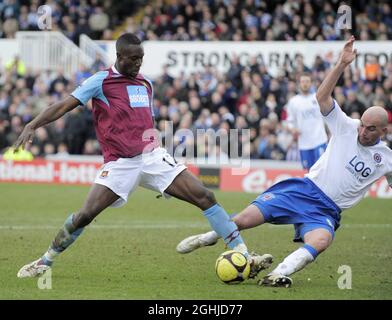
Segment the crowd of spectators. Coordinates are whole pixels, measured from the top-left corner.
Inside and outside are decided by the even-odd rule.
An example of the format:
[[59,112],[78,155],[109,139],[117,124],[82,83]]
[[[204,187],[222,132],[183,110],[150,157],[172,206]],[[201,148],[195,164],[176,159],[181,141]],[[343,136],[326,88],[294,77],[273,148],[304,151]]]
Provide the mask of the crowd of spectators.
[[80,34],[86,34],[94,39],[112,40],[116,37],[115,30],[125,22],[126,17],[133,15],[143,6],[149,1],[143,0],[123,0],[119,1],[103,0],[0,0],[0,38],[14,38],[17,31],[34,31],[43,30],[60,31],[64,33],[69,39],[78,44]]
[[[248,156],[255,159],[298,160],[298,152],[296,144],[286,125],[286,105],[289,99],[296,94],[299,76],[306,71],[313,76],[313,93],[321,82],[330,66],[318,56],[311,66],[304,65],[302,57],[298,56],[292,70],[283,69],[273,78],[265,66],[252,59],[248,66],[241,65],[237,59],[233,58],[230,69],[223,75],[210,66],[199,72],[174,78],[169,75],[166,70],[154,82],[154,110],[157,126],[162,133],[163,142],[167,144],[168,123],[172,124],[174,135],[174,147],[180,145],[188,147],[197,155],[212,154],[227,157],[238,151],[228,150],[230,144],[221,139],[237,139],[233,132],[230,137],[230,129],[249,129],[250,140],[239,131],[239,156]],[[25,124],[50,104],[66,97],[77,85],[92,73],[87,70],[82,70],[72,79],[67,79],[61,71],[33,73],[27,69],[19,66],[24,63],[17,59],[13,64],[0,71],[0,150],[4,150],[14,142]],[[366,109],[373,105],[380,105],[388,110],[391,122],[386,140],[392,147],[392,63],[382,67],[375,61],[370,61],[365,68],[373,70],[376,63],[376,73],[353,68],[347,69],[339,81],[334,93],[335,98],[344,111],[353,118],[359,118]],[[87,106],[78,108],[52,124],[37,130],[31,150],[35,157],[58,153],[98,155],[100,151],[93,128],[90,102]],[[219,135],[218,150],[206,150],[207,141],[197,139],[197,129],[209,130]]]
[[[52,19],[51,30],[59,30],[77,44],[81,32],[95,39],[112,40],[121,32],[134,32],[143,40],[191,40],[212,41],[216,40],[241,41],[268,40],[341,40],[345,38],[345,33],[336,22],[351,23],[350,33],[354,34],[358,40],[392,40],[392,13],[390,0],[367,1],[363,0],[350,1],[300,0],[280,0],[275,1],[257,0],[125,0],[118,1],[101,0],[4,0],[0,2],[0,38],[14,38],[17,31],[39,30],[37,23],[44,11],[39,12],[38,8],[44,4],[50,7]],[[343,5],[349,5],[351,12],[343,11],[339,13],[338,8]],[[341,14],[349,14],[351,18],[338,19]]]
[[[181,154],[189,156],[189,150],[198,155],[230,157],[236,154],[256,159],[299,160],[297,145],[286,125],[286,105],[289,99],[298,92],[297,84],[300,75],[305,72],[311,73],[314,93],[331,65],[318,56],[311,65],[305,65],[303,57],[298,54],[293,66],[285,66],[276,76],[272,76],[266,66],[258,63],[255,56],[247,65],[241,65],[237,57],[233,57],[230,69],[224,74],[208,66],[202,71],[173,78],[165,68],[154,82],[155,95],[154,104],[157,127],[161,130],[163,143],[169,143],[167,127],[170,121],[174,132],[174,145],[189,148]],[[248,1],[195,1],[174,0],[170,1],[154,1],[142,8],[140,23],[136,24],[136,18],[124,18],[123,31],[136,32],[141,39],[190,40],[329,40],[342,39],[345,35],[332,26],[336,19],[337,3],[333,1],[262,1],[256,0]],[[54,71],[33,71],[25,67],[23,61],[16,57],[11,61],[0,65],[0,152],[4,152],[16,139],[25,125],[45,107],[66,97],[80,83],[102,67],[96,64],[91,71],[81,67],[72,79],[65,77],[61,69]],[[352,68],[346,70],[334,92],[335,99],[350,117],[359,118],[370,105],[380,105],[388,110],[391,122],[386,140],[392,148],[392,62],[381,67],[376,60],[369,60],[364,69]],[[52,124],[37,130],[31,149],[34,158],[52,154],[66,155],[71,154],[99,155],[100,150],[93,127],[90,102],[87,106],[78,108]],[[117,7],[109,1],[88,0],[74,0],[56,1],[50,0],[45,3],[52,7],[54,26],[62,30],[69,36],[67,24],[72,29],[91,34],[90,25],[94,15],[106,14],[106,9]],[[391,39],[392,22],[391,7],[387,1],[377,1],[370,3],[355,1],[354,31],[360,39]],[[42,1],[27,1],[5,0],[0,5],[3,37],[9,37],[4,24],[11,19],[17,20],[18,30],[32,29],[36,16],[31,18],[32,7],[37,8]],[[196,141],[198,128],[219,134],[218,144],[209,144],[207,135]],[[122,19],[111,14],[106,26],[112,26],[114,21],[119,25]],[[113,32],[104,28],[95,35],[104,38]],[[233,150],[233,145],[226,140],[240,139],[238,149]],[[239,129],[239,135],[229,134],[229,129]],[[241,129],[249,129],[249,139],[245,134]]]
[[[392,17],[390,1],[368,1],[360,0],[351,2],[315,0],[311,1],[307,0],[266,1],[260,0],[214,0],[201,1],[193,0],[176,0],[170,1],[158,0],[145,7],[143,18],[140,24],[136,25],[132,19],[128,19],[128,27],[139,34],[143,39],[154,40],[197,40],[208,41],[225,40],[232,41],[279,40],[283,41],[300,40],[341,40],[345,38],[345,32],[338,26],[339,17],[338,8],[342,5],[350,5],[351,11],[352,32],[359,40],[385,40],[392,39]],[[348,11],[342,10],[341,15]]]

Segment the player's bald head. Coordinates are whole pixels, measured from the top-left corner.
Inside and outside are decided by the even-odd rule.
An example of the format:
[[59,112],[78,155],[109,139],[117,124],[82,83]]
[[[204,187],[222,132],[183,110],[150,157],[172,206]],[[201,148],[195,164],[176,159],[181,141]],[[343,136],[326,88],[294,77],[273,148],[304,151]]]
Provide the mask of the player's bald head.
[[388,116],[387,112],[383,107],[377,106],[372,106],[365,111],[361,119],[367,122],[370,122],[375,125],[383,128],[388,126]]
[[135,34],[131,33],[125,33],[118,38],[116,42],[116,51],[119,52],[127,48],[131,45],[141,45],[141,41]]
[[361,123],[358,129],[358,138],[360,143],[364,146],[371,146],[377,143],[383,135],[385,135],[387,131],[388,119],[388,115],[385,109],[379,106],[372,106],[364,112],[361,118]]

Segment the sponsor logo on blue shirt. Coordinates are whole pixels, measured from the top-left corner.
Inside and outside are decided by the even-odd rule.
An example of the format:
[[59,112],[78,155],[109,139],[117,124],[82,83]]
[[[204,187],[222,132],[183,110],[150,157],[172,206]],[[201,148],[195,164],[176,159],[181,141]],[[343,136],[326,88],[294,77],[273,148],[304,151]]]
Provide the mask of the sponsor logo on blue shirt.
[[127,86],[127,90],[130,102],[130,106],[134,108],[143,107],[149,107],[149,99],[147,91],[147,88],[144,86],[136,86],[130,85],[132,86]]
[[354,156],[345,167],[348,171],[349,171],[355,176],[358,181],[363,182],[365,177],[366,178],[373,173],[372,172],[371,168],[366,165],[364,161],[362,161],[357,157],[359,156]]
[[313,108],[311,109],[304,110],[303,109],[302,114],[303,119],[317,119],[318,116],[320,111],[318,110],[320,109]]

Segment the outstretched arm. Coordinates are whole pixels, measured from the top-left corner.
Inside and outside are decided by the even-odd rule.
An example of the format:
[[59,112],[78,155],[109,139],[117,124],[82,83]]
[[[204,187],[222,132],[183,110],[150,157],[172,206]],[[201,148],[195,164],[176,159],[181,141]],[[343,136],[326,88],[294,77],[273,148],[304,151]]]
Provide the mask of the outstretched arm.
[[391,189],[392,187],[392,172],[388,175],[386,175],[386,178],[388,183]]
[[74,96],[69,96],[63,100],[53,104],[39,113],[39,115],[26,125],[22,132],[13,146],[15,151],[21,146],[25,148],[26,143],[32,143],[33,138],[35,130],[38,128],[56,120],[68,112],[80,105],[80,101],[73,97]]
[[318,89],[316,94],[316,98],[319,104],[320,108],[322,114],[326,115],[331,111],[332,107],[333,101],[331,96],[334,89],[338,80],[342,74],[344,70],[355,58],[357,54],[357,50],[355,48],[353,51],[353,46],[355,39],[352,35],[349,40],[345,44],[337,63],[328,74]]

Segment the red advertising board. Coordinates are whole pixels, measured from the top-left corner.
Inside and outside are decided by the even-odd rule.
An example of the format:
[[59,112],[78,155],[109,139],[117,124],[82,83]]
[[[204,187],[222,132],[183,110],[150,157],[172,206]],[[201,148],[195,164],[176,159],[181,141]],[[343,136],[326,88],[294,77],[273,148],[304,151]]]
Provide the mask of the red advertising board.
[[[82,162],[62,160],[54,160],[14,161],[16,162],[10,161],[0,160],[0,182],[38,183],[68,184],[83,185],[90,185],[94,180],[98,170],[102,165],[102,163],[94,161],[88,162]],[[199,175],[199,168],[192,165],[188,165],[188,169],[195,175]]]
[[[285,179],[295,177],[303,177],[305,173],[303,170],[283,169],[269,169],[253,168],[249,170],[249,172],[243,175],[233,175],[231,168],[222,168],[221,170],[220,189],[224,191],[237,191],[257,193],[261,193],[274,184]],[[385,177],[383,177],[373,184],[368,193],[368,196],[372,197],[387,198],[392,198],[392,188],[390,188]]]
[[39,160],[29,161],[18,161],[16,162],[0,160],[0,181],[5,182],[44,183],[71,184],[91,184],[94,180],[97,171],[102,164],[103,163],[91,162],[54,161]]
[[[62,160],[54,160],[48,161],[44,160],[24,161],[16,162],[0,160],[0,182],[27,183],[43,183],[64,184],[87,185],[91,184],[94,180],[96,174],[102,163],[95,161],[88,162],[84,161],[82,162]],[[226,167],[220,169],[215,173],[219,175],[219,188],[224,191],[235,191],[257,193],[261,193],[273,184],[282,180],[293,177],[303,177],[305,172],[303,170],[287,169],[257,168],[252,168],[247,172],[240,175],[234,174],[231,168]],[[368,195],[372,197],[387,198],[392,198],[392,191],[384,177],[372,185],[369,191]],[[198,177],[201,169],[195,165],[188,165],[188,169]]]

